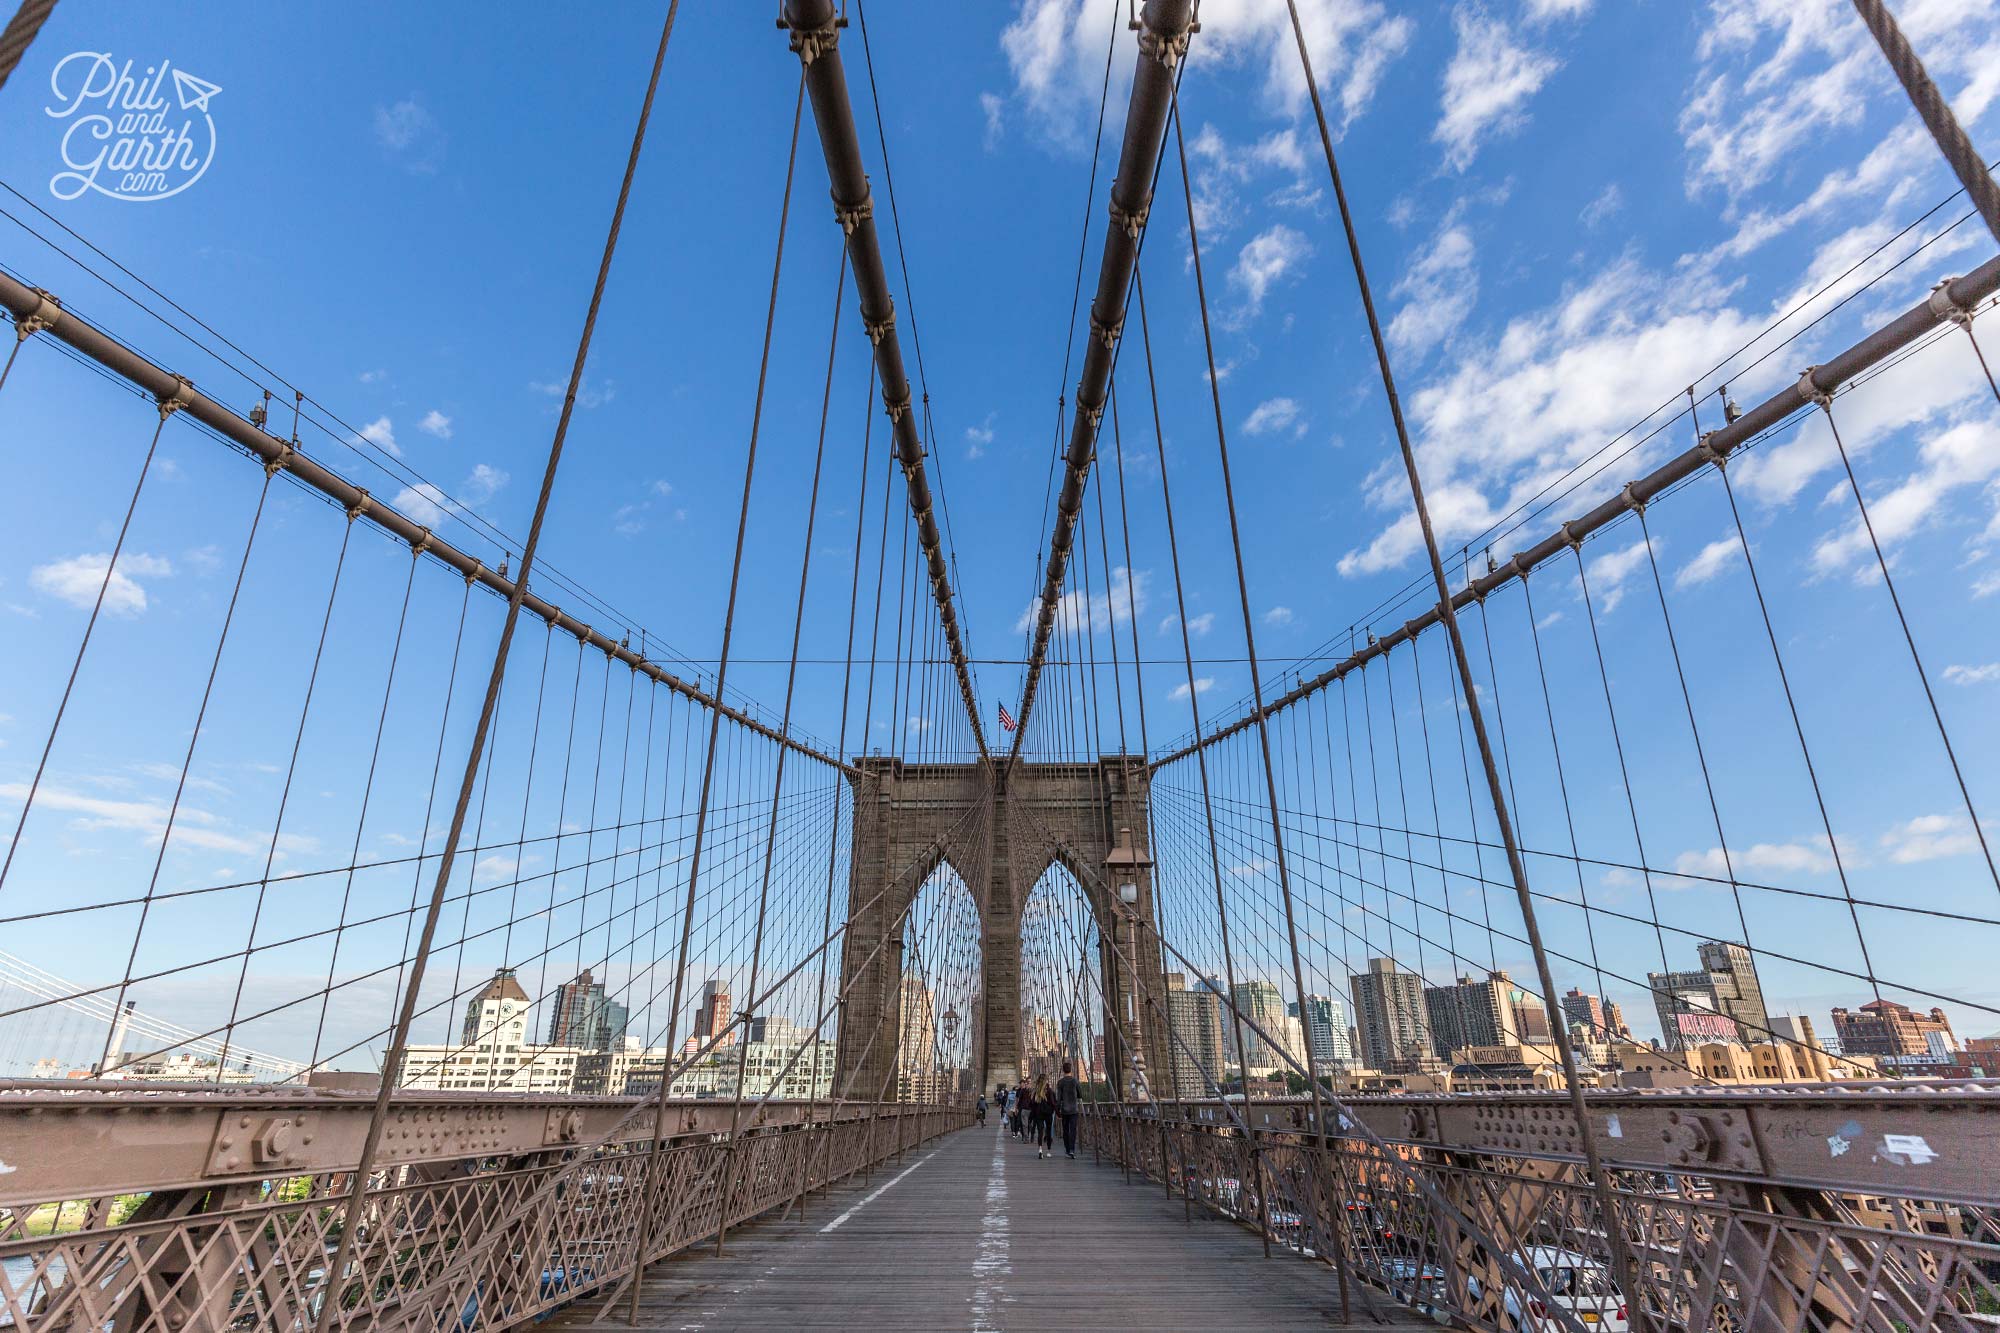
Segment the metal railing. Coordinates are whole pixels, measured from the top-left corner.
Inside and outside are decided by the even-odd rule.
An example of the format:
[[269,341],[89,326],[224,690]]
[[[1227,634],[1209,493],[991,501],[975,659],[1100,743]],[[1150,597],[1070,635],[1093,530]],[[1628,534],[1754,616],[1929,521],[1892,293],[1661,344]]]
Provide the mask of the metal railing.
[[634,1272],[642,1235],[648,1264],[774,1209],[970,1122],[970,1111],[946,1105],[770,1102],[757,1125],[731,1141],[727,1100],[671,1103],[669,1138],[652,1143],[650,1114],[606,1143],[592,1145],[637,1104],[633,1098],[576,1099],[511,1095],[399,1094],[369,1186],[351,1262],[336,1276],[328,1272],[372,1095],[300,1089],[157,1088],[146,1094],[88,1085],[12,1087],[0,1094],[0,1149],[11,1172],[0,1176],[0,1325],[41,1333],[209,1333],[310,1328],[333,1301],[332,1329],[513,1329],[578,1300],[608,1301]]
[[[1611,1224],[1586,1173],[1564,1099],[1547,1095],[1350,1099],[1347,1110],[1378,1138],[1314,1134],[1304,1100],[1252,1106],[1247,1136],[1219,1102],[1088,1106],[1083,1129],[1093,1151],[1162,1184],[1168,1194],[1258,1231],[1304,1258],[1325,1264],[1351,1307],[1393,1303],[1448,1324],[1486,1329],[1627,1328],[1680,1333],[2000,1329],[2000,1180],[1989,1144],[2000,1108],[2000,1085],[1975,1083],[1837,1091],[1825,1087],[1591,1096],[1614,1201]],[[1622,1235],[1637,1270],[1637,1288],[1615,1276],[1610,1237]],[[1527,1291],[1505,1269],[1526,1269],[1546,1287]]]

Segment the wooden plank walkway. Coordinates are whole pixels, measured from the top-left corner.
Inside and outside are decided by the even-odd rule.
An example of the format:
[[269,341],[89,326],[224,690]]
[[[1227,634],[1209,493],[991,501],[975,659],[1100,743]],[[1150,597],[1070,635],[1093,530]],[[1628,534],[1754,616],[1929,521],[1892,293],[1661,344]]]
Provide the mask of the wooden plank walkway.
[[[1087,1150],[1046,1160],[996,1127],[961,1131],[876,1171],[872,1181],[846,1183],[814,1198],[808,1218],[763,1221],[732,1233],[723,1259],[706,1246],[657,1266],[642,1288],[640,1328],[676,1330],[1034,1330],[1315,1330],[1431,1327],[1375,1292],[1353,1288],[1353,1324],[1341,1323],[1337,1283],[1328,1269],[1277,1249],[1267,1261],[1254,1234],[1196,1209],[1192,1223],[1156,1182],[1126,1184],[1116,1167],[1093,1165]],[[608,1333],[629,1328],[625,1301],[600,1321],[601,1296],[552,1317],[543,1327]]]

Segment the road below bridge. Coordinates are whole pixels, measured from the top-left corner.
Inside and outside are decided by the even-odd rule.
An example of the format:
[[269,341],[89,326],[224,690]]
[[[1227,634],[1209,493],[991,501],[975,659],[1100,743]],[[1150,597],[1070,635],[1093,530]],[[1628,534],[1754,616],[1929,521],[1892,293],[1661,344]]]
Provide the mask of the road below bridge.
[[[640,1328],[713,1332],[783,1328],[895,1330],[1102,1330],[1107,1328],[1307,1330],[1430,1326],[1376,1293],[1354,1288],[1351,1325],[1341,1321],[1338,1285],[1329,1269],[1279,1249],[1267,1260],[1256,1237],[1232,1223],[1166,1198],[1160,1186],[1093,1162],[1087,1147],[1075,1159],[1038,1159],[1035,1149],[995,1128],[965,1130],[814,1198],[808,1216],[766,1221],[734,1232],[721,1259],[706,1245],[657,1266],[642,1287]],[[601,1296],[552,1318],[545,1327],[608,1332],[629,1329],[626,1299],[605,1315]]]

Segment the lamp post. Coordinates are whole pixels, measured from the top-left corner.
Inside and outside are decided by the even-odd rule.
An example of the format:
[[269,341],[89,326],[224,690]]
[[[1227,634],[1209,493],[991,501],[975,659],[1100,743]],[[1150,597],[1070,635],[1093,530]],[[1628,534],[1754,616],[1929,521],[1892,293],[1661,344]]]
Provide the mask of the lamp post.
[[[1128,984],[1120,984],[1123,1002],[1122,1012],[1114,1014],[1127,1055],[1128,1078],[1124,1093],[1127,1101],[1145,1102],[1150,1100],[1144,1054],[1141,1045],[1137,998],[1140,933],[1139,905],[1153,862],[1149,855],[1135,847],[1131,827],[1120,827],[1115,846],[1104,859],[1108,882],[1115,886],[1117,897],[1117,923],[1129,926],[1131,973]],[[1120,951],[1114,948],[1114,973],[1122,973],[1115,960]]]

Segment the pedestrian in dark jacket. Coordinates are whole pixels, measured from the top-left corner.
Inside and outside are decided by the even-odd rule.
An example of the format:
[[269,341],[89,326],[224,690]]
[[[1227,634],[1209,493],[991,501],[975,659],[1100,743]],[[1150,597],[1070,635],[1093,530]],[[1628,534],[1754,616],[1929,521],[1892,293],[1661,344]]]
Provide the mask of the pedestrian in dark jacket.
[[1080,1112],[1081,1087],[1072,1070],[1072,1065],[1065,1061],[1062,1075],[1055,1088],[1056,1112],[1061,1116],[1063,1139],[1066,1155],[1073,1160],[1076,1155],[1078,1124]]
[[1051,1155],[1053,1123],[1057,1105],[1055,1091],[1044,1073],[1038,1078],[1031,1097],[1033,1137],[1038,1147],[1038,1159],[1045,1159]]
[[1014,1090],[1010,1120],[1012,1132],[1025,1141],[1027,1137],[1027,1131],[1030,1091],[1027,1081],[1023,1079]]

